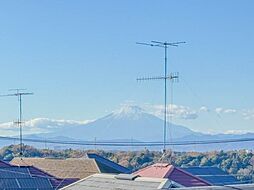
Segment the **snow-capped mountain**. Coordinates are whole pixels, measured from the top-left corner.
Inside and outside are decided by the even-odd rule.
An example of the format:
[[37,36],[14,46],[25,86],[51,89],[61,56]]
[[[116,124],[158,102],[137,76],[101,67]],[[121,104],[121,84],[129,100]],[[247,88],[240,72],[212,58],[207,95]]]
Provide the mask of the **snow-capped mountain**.
[[[163,120],[151,114],[147,113],[141,108],[137,106],[126,105],[118,110],[102,118],[96,120],[87,124],[80,126],[69,127],[57,132],[61,134],[61,135],[84,140],[94,140],[94,138],[101,140],[129,139],[134,139],[144,141],[149,141],[162,140],[163,134]],[[197,134],[186,127],[177,125],[171,124],[171,133],[174,138],[183,138],[181,137]]]
[[[115,111],[114,112],[96,120],[83,121],[61,120],[54,120],[42,118],[38,118],[27,122],[23,128],[25,132],[30,132],[24,134],[30,134],[23,137],[25,138],[36,139],[59,140],[61,141],[66,140],[74,141],[72,140],[94,141],[96,137],[97,141],[142,141],[162,141],[163,137],[163,120],[153,115],[148,113],[138,106],[126,105]],[[254,133],[238,134],[222,134],[212,135],[195,132],[183,126],[172,124],[170,124],[170,131],[173,141],[189,141],[220,140],[231,139],[250,138],[254,138]],[[239,142],[241,143],[219,144],[206,145],[176,146],[173,148],[176,150],[187,151],[189,150],[202,151],[226,149],[240,149],[244,148],[248,149],[252,149],[253,145],[249,142]],[[4,130],[13,130],[17,134],[13,136],[18,137],[18,128],[15,128],[12,123],[5,123],[0,125],[0,128]],[[12,140],[4,143],[7,144],[13,143]],[[168,130],[166,134],[170,134]],[[35,143],[31,144],[35,146]]]

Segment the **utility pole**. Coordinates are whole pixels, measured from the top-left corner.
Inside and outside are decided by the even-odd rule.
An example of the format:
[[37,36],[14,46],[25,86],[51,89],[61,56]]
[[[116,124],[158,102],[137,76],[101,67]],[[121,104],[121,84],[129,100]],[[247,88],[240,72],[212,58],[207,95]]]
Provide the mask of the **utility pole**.
[[165,153],[166,149],[166,139],[167,121],[167,80],[169,80],[173,81],[178,79],[179,78],[179,74],[177,73],[171,73],[169,76],[167,70],[168,70],[168,66],[167,50],[169,46],[173,46],[178,47],[179,44],[187,43],[185,42],[165,42],[155,41],[151,41],[151,43],[147,43],[137,42],[136,44],[149,46],[154,47],[164,48],[164,76],[152,77],[145,77],[136,79],[139,81],[148,80],[164,80],[164,117],[163,136],[163,153]]
[[13,122],[18,125],[19,129],[20,143],[20,155],[22,158],[23,152],[23,141],[22,126],[23,122],[22,121],[22,96],[31,95],[33,95],[33,93],[27,92],[23,92],[27,90],[25,89],[11,89],[8,91],[14,91],[16,92],[12,94],[0,95],[0,97],[11,96],[16,96],[18,97],[18,101],[19,105],[18,108],[19,118],[18,116],[18,120],[19,121]]

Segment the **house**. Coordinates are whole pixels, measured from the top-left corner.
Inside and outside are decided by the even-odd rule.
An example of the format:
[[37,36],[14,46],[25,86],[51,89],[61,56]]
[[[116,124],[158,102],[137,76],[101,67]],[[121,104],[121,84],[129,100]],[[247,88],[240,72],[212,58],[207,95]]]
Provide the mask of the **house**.
[[44,171],[53,176],[64,179],[67,178],[82,179],[96,173],[114,173],[116,174],[121,173],[125,173],[129,171],[128,169],[123,167],[100,156],[93,154],[90,155],[91,158],[70,158],[66,159],[52,158],[14,158],[10,163],[14,165],[21,166],[33,166],[40,169],[40,170]]
[[78,180],[72,179],[59,179],[44,172],[32,166],[13,166],[5,162],[1,161],[0,162],[0,189],[6,189],[4,190],[13,189],[31,189],[44,190],[57,189],[66,186]]
[[211,167],[207,166],[205,167],[186,167],[180,168],[183,170],[210,183],[213,185],[218,185],[216,186],[225,185],[229,185],[242,183],[234,177],[235,176],[230,175],[219,168],[217,167]]
[[165,189],[169,189],[172,185],[170,180],[161,178],[157,178],[139,177],[138,175],[124,174],[112,175],[114,174],[95,174],[93,175],[88,177],[74,183],[61,189],[62,190],[107,190],[111,189],[120,190],[148,190]]
[[167,163],[157,163],[139,170],[133,173],[135,174],[144,177],[164,178],[166,178],[172,181],[179,186],[184,187],[204,186],[209,186],[212,184],[208,182],[207,181],[193,175],[179,168],[174,166]]

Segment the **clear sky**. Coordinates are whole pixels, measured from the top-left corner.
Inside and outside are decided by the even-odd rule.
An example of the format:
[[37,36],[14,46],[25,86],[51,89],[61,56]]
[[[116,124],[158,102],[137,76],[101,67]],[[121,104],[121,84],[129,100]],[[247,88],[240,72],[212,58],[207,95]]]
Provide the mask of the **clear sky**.
[[[8,93],[9,88],[26,88],[35,93],[34,96],[24,98],[24,114],[25,120],[40,117],[59,119],[84,120],[98,118],[116,109],[122,104],[130,101],[140,106],[151,105],[159,105],[163,103],[163,83],[159,81],[137,83],[136,78],[142,76],[157,76],[163,73],[163,49],[138,46],[135,42],[147,42],[151,40],[170,41],[186,41],[187,43],[176,48],[169,48],[169,71],[178,71],[180,75],[180,81],[174,85],[174,104],[180,115],[187,112],[197,115],[193,118],[185,117],[175,117],[174,122],[188,126],[196,131],[215,132],[223,132],[231,130],[244,131],[254,131],[253,125],[254,119],[254,90],[253,86],[254,78],[253,72],[254,68],[254,1],[250,0],[184,0],[151,1],[147,0],[105,1],[84,1],[48,0],[40,1],[20,0],[0,1],[0,94]],[[15,98],[0,98],[0,122],[12,121],[16,119],[17,102]]]

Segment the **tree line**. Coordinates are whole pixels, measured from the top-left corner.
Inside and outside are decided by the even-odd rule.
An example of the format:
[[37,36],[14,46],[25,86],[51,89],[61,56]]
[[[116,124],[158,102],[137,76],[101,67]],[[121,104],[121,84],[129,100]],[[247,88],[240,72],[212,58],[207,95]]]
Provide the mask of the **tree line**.
[[[234,175],[239,179],[243,181],[253,181],[254,163],[254,151],[244,150],[221,151],[203,152],[173,152],[169,150],[164,154],[160,151],[151,151],[147,149],[142,150],[138,151],[115,151],[93,150],[86,150],[66,149],[62,150],[40,149],[27,145],[24,145],[23,157],[41,157],[64,158],[77,158],[84,157],[86,153],[91,152],[96,153],[100,155],[124,166],[134,171],[152,164],[159,162],[166,161],[174,165],[179,167],[198,166],[213,166],[218,167],[230,174]],[[9,145],[11,146],[6,146],[0,149],[0,159],[6,161],[10,161],[13,157],[18,156],[20,151],[18,145]]]

